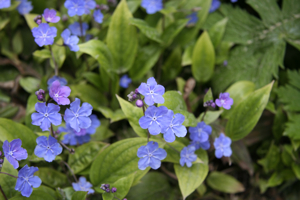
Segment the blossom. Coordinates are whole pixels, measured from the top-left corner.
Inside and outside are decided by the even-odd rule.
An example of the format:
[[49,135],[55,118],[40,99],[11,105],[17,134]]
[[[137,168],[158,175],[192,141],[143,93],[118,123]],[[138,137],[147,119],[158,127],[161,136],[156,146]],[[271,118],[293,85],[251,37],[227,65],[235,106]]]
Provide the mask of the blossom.
[[61,114],[59,113],[60,107],[57,105],[50,103],[49,102],[47,106],[46,103],[41,103],[39,102],[35,104],[35,108],[38,113],[34,113],[31,115],[32,123],[33,125],[40,126],[40,127],[42,130],[43,131],[49,130],[49,128],[51,125],[51,123],[57,126],[61,124],[62,120]]
[[35,92],[35,96],[36,95],[38,100],[40,101],[44,101],[45,97],[45,91],[41,89],[39,89],[39,90]]
[[165,115],[169,118],[171,118],[170,124],[162,129],[162,134],[163,132],[165,141],[170,142],[174,142],[175,140],[175,135],[178,137],[185,137],[187,133],[186,127],[181,124],[184,122],[185,118],[182,114],[179,113],[174,115],[174,113],[172,110],[168,110],[168,113]]
[[71,31],[72,34],[78,36],[84,36],[86,33],[87,28],[88,30],[88,24],[86,23],[82,23],[82,29],[81,31],[81,27],[79,22],[75,22],[72,24],[68,26],[70,27],[68,27]]
[[36,139],[37,145],[34,151],[35,155],[38,157],[43,158],[48,162],[52,162],[55,158],[57,155],[61,154],[62,150],[62,148],[55,138],[50,135],[48,139],[46,136],[41,136]]
[[41,185],[42,181],[41,180],[38,176],[34,176],[34,173],[39,170],[38,169],[37,167],[28,167],[27,164],[19,171],[18,176],[18,178],[16,183],[15,190],[20,191],[23,196],[28,197],[30,196],[33,190],[32,188],[37,188]]
[[35,42],[41,47],[45,45],[52,45],[54,42],[54,36],[55,38],[57,34],[57,30],[55,27],[51,27],[46,23],[41,23],[38,27],[34,27],[32,30],[32,33],[35,39]]
[[19,139],[15,139],[10,142],[9,143],[6,139],[3,144],[3,149],[4,155],[11,165],[16,169],[20,166],[19,165],[18,161],[26,159],[28,157],[27,150],[21,147],[22,143],[23,142]]
[[202,143],[203,142],[207,141],[212,131],[212,128],[208,125],[205,124],[205,122],[199,122],[196,127],[190,127],[189,129],[190,135],[190,139],[194,141],[198,141]]
[[103,21],[103,17],[104,17],[100,9],[98,9],[94,11],[93,16],[95,21],[101,24]]
[[73,189],[76,191],[85,191],[89,193],[87,194],[93,194],[94,192],[94,190],[90,188],[94,187],[93,186],[90,182],[87,181],[85,177],[80,177],[78,182],[76,183],[72,183]]
[[19,14],[24,15],[29,13],[33,8],[33,7],[30,1],[24,0],[17,0],[22,2],[18,5],[17,9],[19,13]]
[[7,8],[11,6],[11,0],[0,0],[0,9]]
[[184,166],[185,163],[187,167],[191,167],[192,166],[192,162],[196,161],[197,157],[196,153],[195,155],[195,150],[196,150],[194,146],[187,146],[189,147],[185,147],[181,150],[180,155],[180,165],[183,166]]
[[149,14],[153,14],[163,9],[163,0],[142,0],[141,5],[144,9],[145,8],[147,13]]
[[96,2],[93,0],[84,0],[84,2],[85,14],[89,14],[90,12],[90,10],[92,10],[96,8]]
[[231,140],[228,136],[227,138],[222,132],[219,137],[215,139],[214,143],[215,151],[215,156],[220,159],[222,156],[229,157],[231,156],[232,152],[230,145],[231,145]]
[[146,146],[142,146],[138,149],[137,154],[137,155],[140,159],[138,163],[138,167],[140,170],[144,170],[149,166],[153,169],[158,169],[161,165],[161,160],[165,159],[167,155],[167,153],[164,149],[160,148],[159,147],[157,142],[149,141]]
[[147,80],[147,84],[142,82],[138,89],[139,93],[145,96],[145,103],[150,106],[154,104],[155,103],[159,103],[163,104],[164,103],[164,99],[162,96],[165,92],[165,88],[161,85],[157,85],[157,83],[153,77],[152,77]]
[[67,98],[70,94],[71,90],[68,86],[61,86],[59,81],[57,80],[55,81],[54,81],[50,87],[50,89],[49,94],[52,99],[57,102],[58,105],[66,105],[70,104],[70,100]]
[[192,141],[191,140],[191,144],[188,146],[193,146],[197,149],[196,150],[201,148],[205,150],[208,150],[210,148],[210,144],[209,140],[204,141],[206,142]]
[[64,41],[64,45],[68,46],[70,49],[70,50],[75,52],[79,51],[79,47],[78,45],[79,39],[78,37],[73,35],[72,37],[71,34],[71,33],[69,29],[66,29],[62,32],[61,37],[62,37]]
[[63,86],[67,85],[67,80],[65,78],[57,76],[54,76],[50,78],[47,82],[48,86],[51,86],[53,82],[55,82],[57,79],[59,81],[61,86]]
[[60,19],[60,17],[58,16],[56,16],[56,11],[53,9],[49,10],[47,7],[44,11],[43,16],[46,22],[57,23]]
[[96,131],[96,130],[101,124],[100,120],[98,119],[96,115],[95,116],[94,114],[90,116],[91,121],[91,125],[90,127],[86,129],[86,133],[90,134],[94,134]]
[[129,84],[133,81],[127,76],[129,75],[126,74],[124,75],[120,78],[120,83],[119,83],[121,87],[126,88],[128,88]]
[[234,99],[230,98],[230,94],[228,93],[220,93],[219,98],[220,99],[216,99],[215,102],[217,106],[222,107],[225,109],[229,110],[230,109],[232,104],[233,104],[233,100]]
[[231,0],[232,3],[234,3],[238,1],[239,0]]
[[219,8],[221,4],[220,0],[212,0],[211,6],[209,12],[211,13],[215,11]]
[[187,16],[187,18],[190,20],[187,22],[187,26],[192,26],[197,23],[198,19],[197,12],[193,12],[193,13]]
[[89,128],[91,125],[91,119],[88,117],[91,115],[93,107],[88,103],[86,103],[86,102],[82,104],[82,107],[80,107],[80,99],[76,98],[75,97],[75,101],[70,104],[70,108],[65,111],[64,119],[68,124],[69,122],[70,126],[78,132],[83,128],[84,129]]
[[64,4],[64,5],[68,10],[68,15],[72,17],[76,15],[80,16],[84,14],[85,12],[85,2],[81,0],[66,0]]
[[[66,126],[67,127],[59,127],[58,130],[60,132],[65,132],[67,133],[64,137],[62,141],[65,144],[75,145],[80,144],[86,143],[90,141],[91,137],[89,134],[86,134],[86,131],[85,129],[81,129],[80,132],[76,132],[68,123]],[[83,134],[84,132],[85,134]]]
[[170,116],[166,115],[168,113],[168,109],[164,106],[157,107],[153,106],[149,106],[146,111],[145,114],[145,116],[143,116],[139,119],[139,123],[142,129],[148,129],[150,134],[154,135],[158,135],[161,131],[163,129],[170,124],[170,123],[172,119]]

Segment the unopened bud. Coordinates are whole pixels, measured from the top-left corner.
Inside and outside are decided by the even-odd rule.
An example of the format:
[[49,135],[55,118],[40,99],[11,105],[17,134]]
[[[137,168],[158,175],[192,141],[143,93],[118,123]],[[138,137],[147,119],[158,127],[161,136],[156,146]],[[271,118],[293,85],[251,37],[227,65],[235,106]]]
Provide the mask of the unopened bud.
[[[128,101],[134,101],[136,97],[135,93],[134,92],[130,92],[130,94],[127,95],[128,98]],[[134,96],[135,95],[135,96]],[[134,97],[135,97],[135,98]]]
[[3,164],[3,159],[0,159],[0,164]]
[[202,105],[205,107],[209,107],[210,105],[210,107],[215,108],[216,105],[215,104],[213,100],[211,100],[206,102]]
[[40,89],[34,93],[36,94],[38,100],[40,101],[44,101],[45,99],[45,91],[41,89]]
[[107,0],[107,2],[111,4],[113,6],[114,6],[118,3],[117,2],[116,0]]
[[64,22],[68,20],[68,15],[64,14],[62,17],[62,21]]
[[139,94],[139,93],[138,89],[135,89],[135,94]]
[[108,5],[102,4],[97,6],[99,6],[99,8],[96,7],[96,8],[101,10],[102,11],[108,11],[109,9]]
[[110,185],[109,184],[105,184],[106,189],[107,188],[110,188]]
[[123,198],[123,200],[127,200],[127,198]]
[[108,188],[107,187],[105,191],[108,193],[110,193],[110,189]]
[[39,15],[34,18],[34,23],[35,21],[38,25],[42,23],[42,17],[43,16]]
[[139,99],[136,101],[136,106],[139,107],[143,107],[143,101]]
[[112,186],[111,192],[114,193],[117,191],[117,188],[113,187]]
[[42,23],[42,19],[41,21],[40,19],[36,21],[37,25],[40,25]]

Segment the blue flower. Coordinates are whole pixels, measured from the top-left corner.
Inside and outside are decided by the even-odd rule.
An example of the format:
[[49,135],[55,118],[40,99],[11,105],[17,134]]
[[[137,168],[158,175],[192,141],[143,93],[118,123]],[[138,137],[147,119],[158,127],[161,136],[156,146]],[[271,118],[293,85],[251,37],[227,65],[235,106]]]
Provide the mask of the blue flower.
[[129,84],[133,81],[127,76],[129,75],[126,74],[124,75],[120,78],[120,83],[119,83],[121,87],[126,88],[128,88]]
[[41,185],[42,181],[41,180],[38,176],[34,176],[34,173],[39,170],[38,169],[37,167],[28,167],[27,164],[19,171],[18,176],[18,178],[16,183],[15,190],[20,191],[23,196],[28,197],[30,196],[33,190],[32,188],[37,188]]
[[209,140],[204,141],[206,142],[192,141],[191,140],[191,144],[188,146],[194,146],[196,149],[197,150],[201,148],[205,150],[208,150],[210,148],[210,144]]
[[88,103],[86,103],[86,102],[82,104],[82,107],[80,107],[80,99],[76,98],[75,97],[75,101],[70,104],[70,109],[66,109],[65,113],[64,118],[65,121],[70,124],[70,126],[78,132],[82,129],[85,129],[90,127],[91,125],[91,119],[88,117],[91,115],[93,107]]
[[174,113],[172,110],[168,110],[168,113],[165,115],[169,118],[171,118],[171,121],[169,125],[164,127],[161,132],[165,135],[164,136],[165,141],[170,142],[174,142],[175,140],[175,135],[178,137],[185,137],[187,133],[187,131],[186,127],[181,124],[184,122],[185,118],[182,114],[179,113],[174,115]]
[[18,5],[17,9],[19,13],[19,14],[24,15],[29,13],[33,8],[33,7],[30,1],[24,0],[17,0],[22,2]]
[[52,9],[50,11],[47,7],[44,11],[43,16],[46,22],[57,23],[60,19],[60,17],[58,16],[56,16],[56,10]]
[[232,3],[234,3],[238,1],[239,0],[231,0]]
[[96,5],[96,2],[93,0],[84,0],[85,15],[86,14],[90,14],[90,10],[91,10],[95,9]]
[[219,8],[221,4],[220,0],[212,0],[211,6],[209,12],[211,13],[215,11]]
[[150,134],[155,135],[157,135],[162,132],[160,131],[169,125],[172,119],[171,117],[166,115],[168,112],[168,108],[167,108],[164,106],[157,107],[153,106],[149,106],[146,111],[144,116],[139,119],[139,123],[142,129],[148,129]]
[[95,21],[101,24],[103,21],[103,16],[104,18],[103,14],[102,14],[100,9],[98,9],[94,11],[93,16]]
[[230,94],[228,93],[220,93],[219,95],[219,99],[216,99],[215,102],[218,107],[222,107],[227,110],[229,110],[231,107],[233,103],[233,99],[231,97],[230,99]]
[[57,79],[50,87],[50,89],[49,94],[52,99],[57,102],[58,105],[66,105],[70,104],[70,100],[67,98],[70,94],[71,90],[68,86],[61,86],[59,81]]
[[35,108],[38,113],[34,113],[31,115],[32,123],[33,125],[40,126],[40,127],[42,130],[43,131],[49,130],[49,128],[51,125],[51,123],[57,126],[61,124],[62,120],[61,114],[59,113],[60,107],[57,105],[50,103],[47,106],[46,103],[41,103],[39,102],[35,104]]
[[86,34],[85,39],[86,42],[92,39],[93,39],[93,35],[89,34]]
[[78,37],[73,35],[72,37],[71,35],[71,31],[70,33],[69,29],[66,29],[62,32],[61,37],[63,38],[64,42],[64,44],[68,46],[70,49],[70,50],[75,52],[79,51],[79,47],[78,45],[79,39]]
[[0,0],[0,9],[7,8],[11,6],[11,0]]
[[11,165],[16,169],[20,166],[19,165],[18,161],[26,159],[28,157],[27,150],[21,147],[22,143],[23,142],[19,139],[15,139],[10,142],[10,144],[6,139],[3,144],[3,149],[4,155]]
[[100,120],[98,119],[96,115],[95,116],[94,114],[90,116],[91,121],[91,125],[90,127],[86,129],[86,133],[90,134],[94,134],[96,131],[96,130],[101,124]]
[[63,150],[61,146],[57,141],[55,138],[50,135],[48,139],[46,136],[41,136],[36,139],[37,145],[34,151],[35,155],[38,157],[43,158],[48,162],[52,162],[55,158],[57,155],[61,154],[62,150]]
[[47,82],[48,86],[50,87],[54,81],[58,80],[59,81],[61,86],[63,86],[67,85],[67,80],[65,78],[57,76],[54,76],[50,78]]
[[203,142],[207,141],[212,131],[212,128],[208,125],[205,124],[205,122],[199,122],[196,127],[190,127],[189,129],[190,135],[190,139],[194,141],[198,141],[202,143]]
[[147,13],[149,14],[153,14],[163,9],[163,0],[142,0],[141,5],[144,9],[145,8]]
[[189,19],[188,23],[187,21],[187,26],[192,26],[196,24],[198,20],[197,12],[193,12],[193,13],[187,16],[187,19]]
[[180,165],[183,166],[184,166],[185,163],[187,167],[191,167],[192,166],[192,162],[196,161],[197,157],[196,153],[195,155],[195,150],[196,150],[194,146],[187,146],[189,147],[185,147],[181,150],[180,155]]
[[94,187],[93,186],[90,182],[87,181],[85,177],[81,177],[80,176],[79,181],[78,183],[72,183],[73,189],[76,191],[85,191],[89,193],[87,194],[93,194],[94,192],[94,190],[90,188]]
[[222,156],[229,157],[231,156],[232,152],[230,145],[231,145],[231,140],[228,136],[227,138],[222,132],[219,137],[215,139],[214,143],[215,151],[215,156],[220,159]]
[[164,149],[160,148],[157,142],[149,141],[146,146],[141,146],[138,150],[137,155],[140,159],[141,158],[138,163],[138,167],[140,170],[144,170],[149,166],[153,169],[158,169],[161,165],[161,160],[165,159],[167,155],[167,153]]
[[38,27],[34,27],[32,30],[32,33],[35,39],[35,42],[41,47],[45,45],[52,45],[54,42],[54,38],[55,38],[57,34],[57,30],[55,27],[51,27],[46,23],[41,23]]
[[84,14],[85,12],[85,2],[81,0],[66,0],[64,4],[64,5],[68,10],[68,15],[72,17],[76,15],[80,16]]
[[165,92],[165,88],[161,85],[157,85],[157,83],[153,77],[152,77],[147,80],[147,84],[142,82],[138,89],[138,92],[143,95],[145,96],[145,103],[150,106],[154,104],[154,103],[158,103],[162,104],[164,103],[164,99],[162,96]]
[[87,28],[88,30],[88,24],[83,22],[82,25],[82,30],[81,32],[81,27],[79,22],[75,22],[72,24],[68,26],[70,27],[68,27],[71,31],[72,34],[78,36],[84,36],[86,33]]
[[[65,132],[67,133],[64,137],[62,141],[65,144],[74,145],[72,146],[76,145],[81,144],[79,145],[86,143],[90,141],[91,137],[89,134],[86,134],[86,130],[82,128],[80,132],[76,132],[68,123],[66,126],[67,127],[59,127],[58,130],[60,132]],[[85,133],[84,135],[81,133]]]

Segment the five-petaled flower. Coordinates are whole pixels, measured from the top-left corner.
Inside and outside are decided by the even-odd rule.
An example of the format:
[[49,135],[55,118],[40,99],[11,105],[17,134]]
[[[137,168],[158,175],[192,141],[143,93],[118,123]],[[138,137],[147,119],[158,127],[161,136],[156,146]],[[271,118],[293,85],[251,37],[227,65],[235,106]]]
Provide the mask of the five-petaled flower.
[[33,8],[31,1],[23,0],[16,0],[22,2],[18,5],[17,9],[19,13],[19,14],[24,15],[29,13]]
[[94,192],[94,190],[90,188],[94,187],[93,186],[90,182],[87,181],[85,177],[80,177],[78,182],[76,183],[72,183],[73,189],[76,191],[85,191],[89,193],[87,194],[93,194]]
[[169,113],[168,112],[168,108],[167,108],[164,106],[157,107],[153,106],[149,106],[145,112],[145,116],[143,116],[139,119],[139,123],[142,129],[148,129],[150,134],[155,135],[159,135],[157,134],[161,133],[161,130],[170,125],[171,121],[173,116],[171,117],[165,114]]
[[187,131],[186,127],[181,124],[184,122],[185,118],[182,114],[178,113],[174,115],[174,113],[172,110],[168,110],[168,113],[165,115],[169,118],[171,118],[171,121],[169,125],[164,127],[161,132],[165,135],[164,136],[165,141],[170,142],[174,142],[175,140],[175,135],[178,137],[185,137],[187,133]]
[[41,180],[38,176],[34,176],[34,173],[39,170],[38,169],[37,167],[28,167],[27,164],[19,171],[18,176],[18,178],[16,183],[15,190],[20,191],[23,196],[28,197],[30,196],[33,190],[32,188],[37,188],[41,185],[42,181]]
[[54,81],[58,80],[59,81],[61,86],[63,86],[67,85],[67,80],[65,78],[57,76],[54,76],[52,77],[47,81],[47,85],[50,87]]
[[187,21],[187,26],[192,26],[196,24],[198,20],[197,12],[193,12],[193,13],[187,16],[187,19],[189,19],[188,23]]
[[229,110],[231,107],[233,103],[233,99],[231,97],[230,99],[230,94],[228,93],[220,93],[219,98],[220,99],[216,99],[215,102],[217,106],[222,107],[225,109]]
[[82,23],[82,24],[81,26],[79,22],[75,22],[72,24],[68,26],[70,27],[68,27],[71,31],[72,34],[78,36],[84,36],[86,33],[87,28],[88,30],[88,24],[86,23]]
[[18,161],[26,159],[28,157],[27,150],[21,147],[22,143],[23,142],[19,139],[15,139],[10,142],[6,141],[4,141],[3,146],[3,151],[6,158],[12,166],[16,169],[20,166],[19,165]]
[[147,13],[149,14],[153,14],[163,9],[163,0],[142,0],[141,5],[144,9],[145,8]]
[[129,75],[126,74],[124,75],[120,78],[120,83],[119,83],[121,87],[126,88],[128,88],[129,84],[133,81],[127,76]]
[[41,23],[38,27],[34,27],[32,30],[32,33],[35,39],[35,42],[41,47],[45,45],[52,45],[54,42],[54,36],[55,38],[57,34],[57,30],[55,27],[51,27],[46,23]]
[[231,145],[231,140],[228,136],[227,138],[222,132],[219,137],[215,139],[214,143],[215,151],[215,156],[220,159],[222,156],[229,157],[231,156],[232,152],[230,145]]
[[58,16],[56,16],[56,11],[53,9],[49,10],[51,9],[46,8],[44,11],[43,16],[46,22],[57,23],[60,19],[60,17]]
[[152,77],[147,80],[147,84],[142,82],[138,89],[139,93],[145,96],[145,103],[150,106],[154,104],[154,103],[158,103],[162,104],[164,103],[164,99],[162,96],[165,92],[165,88],[161,85],[157,85],[157,83],[153,77]]
[[86,14],[90,14],[90,11],[96,8],[96,2],[93,0],[84,0],[85,15]]
[[62,148],[55,138],[50,135],[48,139],[46,136],[41,136],[36,139],[37,145],[34,151],[35,155],[38,157],[43,158],[48,162],[52,162],[55,158],[57,155],[61,154],[62,150]]
[[11,0],[0,0],[0,9],[7,8],[11,6]]
[[138,163],[138,167],[140,170],[144,170],[149,166],[153,169],[158,169],[161,165],[161,160],[165,159],[167,155],[166,151],[164,149],[160,148],[157,142],[149,141],[146,146],[141,146],[138,150],[137,155],[140,159]]
[[194,141],[198,141],[202,143],[203,142],[207,141],[212,131],[212,128],[208,125],[205,124],[205,122],[199,122],[196,127],[190,127],[189,129],[190,135],[190,139]]
[[70,104],[70,108],[65,111],[64,119],[68,124],[69,122],[70,126],[78,132],[82,129],[85,129],[90,127],[91,125],[91,119],[88,117],[91,115],[93,107],[88,103],[84,102],[80,108],[80,99],[76,98],[75,97],[75,101]]
[[79,38],[77,36],[73,35],[71,37],[71,33],[69,29],[66,29],[62,32],[61,37],[63,38],[64,44],[65,45],[69,47],[71,51],[75,52],[79,51],[79,45],[78,47]]
[[85,2],[81,0],[66,0],[64,4],[64,5],[68,10],[68,15],[72,17],[76,15],[80,16],[84,14],[85,12]]
[[70,100],[67,98],[70,94],[71,90],[68,86],[61,86],[59,81],[57,80],[55,81],[54,81],[50,87],[50,89],[49,94],[52,99],[57,102],[58,105],[66,105],[70,104]]
[[93,14],[94,19],[96,22],[101,24],[103,22],[103,18],[104,16],[101,11],[100,9],[96,9]]
[[189,147],[185,147],[181,150],[180,155],[180,165],[183,166],[184,166],[185,163],[187,167],[191,167],[192,166],[192,162],[196,161],[197,157],[197,155],[195,153],[196,148],[193,146],[187,146]]
[[212,0],[211,6],[209,12],[211,13],[215,11],[219,8],[221,4],[220,0]]
[[41,103],[39,102],[35,104],[35,108],[38,113],[34,113],[31,115],[32,123],[33,125],[40,126],[40,128],[44,131],[49,130],[49,128],[51,125],[51,123],[57,126],[61,124],[62,120],[61,114],[59,113],[60,107],[57,105],[50,103],[47,106],[46,103]]
[[64,137],[62,141],[64,144],[75,145],[81,145],[81,144],[89,142],[91,138],[90,134],[86,134],[86,129],[82,129],[78,132],[77,132],[68,124],[67,123],[66,127],[59,127],[58,130],[59,132],[63,132],[68,133],[63,136]]

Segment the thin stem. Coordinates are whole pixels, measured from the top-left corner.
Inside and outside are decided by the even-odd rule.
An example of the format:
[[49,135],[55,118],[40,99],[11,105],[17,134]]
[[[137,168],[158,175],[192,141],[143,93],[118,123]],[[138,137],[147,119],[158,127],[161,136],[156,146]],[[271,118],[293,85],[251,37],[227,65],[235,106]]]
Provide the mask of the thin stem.
[[58,76],[58,66],[55,60],[54,55],[52,50],[51,45],[49,45],[49,49],[51,53],[52,58],[55,68],[55,76]]
[[172,178],[176,180],[178,180],[177,176],[173,173],[169,171],[162,165],[161,168],[162,171]]
[[[75,150],[71,148],[68,148],[65,144],[58,140],[59,144],[69,151],[71,154],[75,153]],[[52,124],[51,123],[50,132],[52,137],[56,138],[56,135],[54,133]]]
[[17,178],[19,177],[12,175],[8,173],[2,172],[0,172],[0,174],[5,174],[12,177]]
[[61,161],[64,163],[71,173],[75,181],[78,182],[77,178],[74,173],[73,171],[68,164],[64,161]]
[[122,199],[120,199],[115,196],[113,198],[120,200]]
[[9,200],[8,199],[5,194],[0,184],[0,190],[5,200]]

